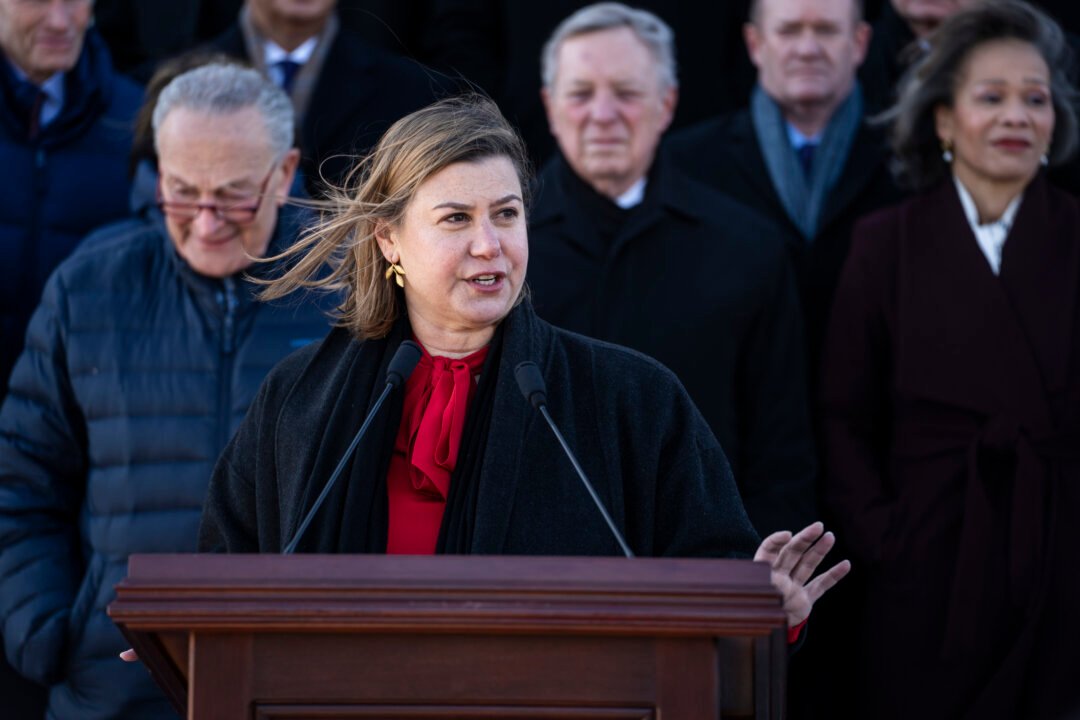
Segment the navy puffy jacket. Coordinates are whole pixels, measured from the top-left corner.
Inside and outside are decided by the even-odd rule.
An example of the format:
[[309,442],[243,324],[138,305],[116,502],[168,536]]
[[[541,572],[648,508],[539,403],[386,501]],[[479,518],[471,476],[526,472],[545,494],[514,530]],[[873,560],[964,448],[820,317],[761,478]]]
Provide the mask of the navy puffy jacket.
[[[216,458],[241,420],[266,372],[290,351],[327,334],[328,318],[310,298],[263,304],[252,299],[253,283],[240,277],[217,281],[197,275],[178,257],[167,235],[159,212],[150,212],[147,219],[118,223],[94,233],[53,274],[31,322],[25,350],[12,373],[9,394],[0,411],[0,616],[8,659],[24,675],[50,686],[49,718],[155,718],[172,715],[168,705],[141,665],[117,660],[126,643],[105,612],[131,553],[194,552],[204,496]],[[271,251],[295,238],[302,212],[288,207],[282,210]]]
[[104,43],[92,31],[87,33],[84,49],[75,68],[66,75],[64,104],[60,114],[32,141],[27,138],[27,119],[15,112],[14,77],[4,58],[0,55],[0,166],[4,179],[0,202],[0,401],[11,369],[22,347],[27,323],[39,300],[42,287],[51,272],[93,229],[128,216],[128,157],[132,140],[133,119],[142,100],[141,88],[114,72]]

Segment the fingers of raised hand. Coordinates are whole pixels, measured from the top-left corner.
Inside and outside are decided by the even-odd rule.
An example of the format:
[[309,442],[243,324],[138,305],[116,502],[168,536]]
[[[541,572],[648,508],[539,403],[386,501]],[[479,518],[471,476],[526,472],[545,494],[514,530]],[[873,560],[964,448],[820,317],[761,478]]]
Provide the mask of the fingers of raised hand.
[[754,560],[768,562],[771,566],[775,567],[776,561],[780,552],[792,539],[792,533],[789,531],[778,531],[765,538],[755,553]]
[[842,560],[830,569],[822,573],[812,581],[806,585],[806,591],[812,605],[830,589],[838,583],[841,579],[847,575],[851,568],[851,563],[847,560]]
[[799,559],[791,574],[794,581],[801,585],[805,584],[811,577],[826,555],[831,551],[835,544],[835,535],[831,532],[824,532],[803,554]]
[[773,569],[791,574],[807,553],[824,534],[824,525],[820,522],[815,522],[805,528],[791,538],[780,550],[777,558],[773,565]]

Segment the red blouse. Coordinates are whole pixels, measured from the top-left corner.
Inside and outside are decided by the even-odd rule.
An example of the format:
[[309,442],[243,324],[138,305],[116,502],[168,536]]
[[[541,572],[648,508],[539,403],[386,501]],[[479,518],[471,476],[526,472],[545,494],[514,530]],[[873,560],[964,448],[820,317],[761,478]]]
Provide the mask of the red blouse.
[[450,479],[455,468],[469,404],[476,391],[478,377],[488,351],[486,347],[466,357],[457,359],[429,355],[425,348],[419,364],[406,382],[402,417],[387,475],[389,522],[387,554],[434,554],[449,491]]

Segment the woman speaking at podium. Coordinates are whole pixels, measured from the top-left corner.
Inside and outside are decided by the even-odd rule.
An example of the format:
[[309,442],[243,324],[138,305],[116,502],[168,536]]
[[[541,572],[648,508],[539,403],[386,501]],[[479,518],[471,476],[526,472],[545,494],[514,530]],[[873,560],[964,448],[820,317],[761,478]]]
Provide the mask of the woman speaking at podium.
[[[523,143],[489,100],[472,97],[444,100],[399,120],[360,164],[324,219],[286,255],[290,269],[265,290],[269,300],[308,286],[344,290],[339,326],[324,340],[299,351],[273,369],[212,476],[199,542],[205,551],[256,552],[577,555],[635,554],[655,556],[752,556],[757,542],[721,448],[674,374],[637,352],[562,331],[537,318],[529,304],[526,287],[529,172]],[[834,539],[816,523],[798,534],[774,533],[757,548],[756,558],[770,562],[792,627],[804,621],[814,601],[849,570],[845,561],[809,580]],[[554,421],[595,490],[587,488],[544,413]]]

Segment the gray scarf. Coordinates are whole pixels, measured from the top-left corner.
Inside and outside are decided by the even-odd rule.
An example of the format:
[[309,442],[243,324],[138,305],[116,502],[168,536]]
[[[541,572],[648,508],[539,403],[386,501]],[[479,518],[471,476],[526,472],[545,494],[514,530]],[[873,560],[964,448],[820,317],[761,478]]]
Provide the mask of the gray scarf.
[[818,232],[825,201],[841,175],[863,116],[863,104],[860,86],[856,83],[850,95],[835,111],[816,150],[809,178],[804,175],[795,151],[791,144],[781,109],[758,85],[754,90],[751,102],[751,113],[754,126],[770,177],[787,213],[807,241],[812,241]]

